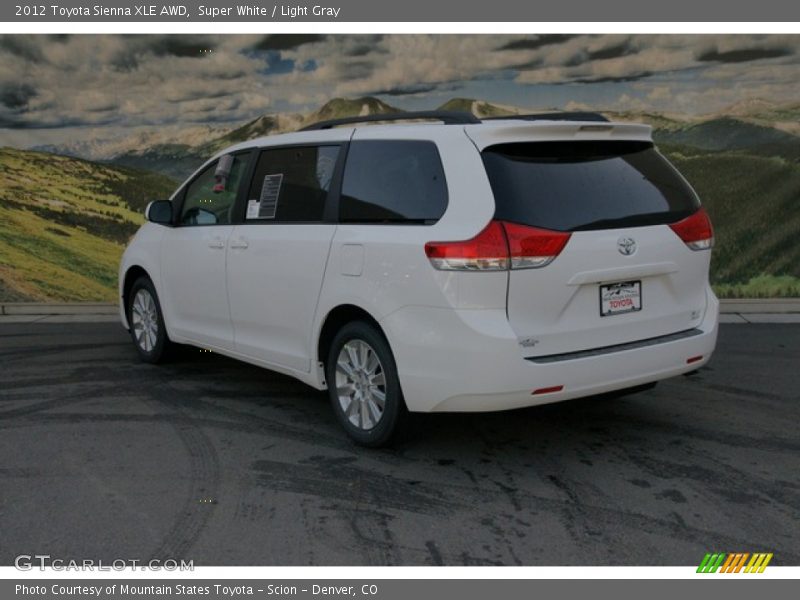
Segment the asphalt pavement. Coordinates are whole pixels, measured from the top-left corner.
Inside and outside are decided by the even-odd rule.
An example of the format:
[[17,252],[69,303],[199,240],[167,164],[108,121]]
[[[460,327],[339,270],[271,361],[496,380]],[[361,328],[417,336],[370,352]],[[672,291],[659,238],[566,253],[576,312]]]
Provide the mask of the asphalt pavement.
[[800,324],[723,324],[717,353],[707,367],[692,375],[665,381],[651,391],[618,398],[592,398],[504,413],[415,416],[411,434],[395,449],[369,450],[352,445],[335,422],[324,395],[286,377],[198,350],[186,349],[169,365],[141,364],[126,332],[116,323],[3,323],[0,327],[0,565],[10,565],[18,554],[47,554],[60,559],[191,559],[198,565],[697,565],[707,551],[774,552],[774,565],[800,565]]

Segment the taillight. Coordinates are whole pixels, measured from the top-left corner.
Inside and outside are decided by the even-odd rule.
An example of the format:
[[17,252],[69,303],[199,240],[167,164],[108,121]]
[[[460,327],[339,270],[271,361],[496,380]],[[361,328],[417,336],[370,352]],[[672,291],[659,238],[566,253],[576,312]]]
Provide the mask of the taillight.
[[570,237],[570,233],[552,231],[500,221],[493,220],[476,236],[470,240],[450,242],[430,242],[425,245],[426,254],[434,267],[439,270],[476,271],[495,271],[513,269],[539,268],[549,264],[563,249]]
[[451,242],[430,242],[425,245],[426,254],[434,267],[440,270],[454,270],[495,271],[508,269],[509,259],[508,242],[501,223],[497,221],[491,221],[480,233],[470,240]]
[[708,216],[704,208],[700,208],[698,211],[678,222],[670,224],[671,229],[675,232],[688,247],[693,250],[703,250],[712,248],[714,243],[714,237],[712,225]]
[[551,262],[560,254],[572,234],[568,233],[523,226],[513,223],[503,222],[503,226],[508,239],[512,269],[540,268]]

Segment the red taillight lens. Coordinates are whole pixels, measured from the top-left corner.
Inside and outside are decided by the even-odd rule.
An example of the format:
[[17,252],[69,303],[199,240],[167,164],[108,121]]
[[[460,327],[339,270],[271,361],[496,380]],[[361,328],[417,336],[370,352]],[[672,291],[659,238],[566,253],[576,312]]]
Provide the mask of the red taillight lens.
[[491,221],[479,234],[470,240],[451,242],[430,242],[425,245],[425,251],[433,266],[440,270],[463,270],[488,271],[507,270],[509,263],[508,243],[501,223],[497,221]]
[[558,232],[493,220],[476,236],[470,240],[451,242],[430,242],[425,245],[425,251],[433,266],[439,270],[482,271],[493,271],[514,269],[538,268],[549,264],[563,249],[570,237],[570,233]]
[[550,263],[560,254],[570,237],[570,233],[547,230],[505,222],[503,224],[508,239],[512,269],[540,268]]
[[713,248],[714,240],[714,236],[711,222],[704,208],[700,208],[698,211],[678,222],[670,225],[672,229],[691,250],[703,250]]

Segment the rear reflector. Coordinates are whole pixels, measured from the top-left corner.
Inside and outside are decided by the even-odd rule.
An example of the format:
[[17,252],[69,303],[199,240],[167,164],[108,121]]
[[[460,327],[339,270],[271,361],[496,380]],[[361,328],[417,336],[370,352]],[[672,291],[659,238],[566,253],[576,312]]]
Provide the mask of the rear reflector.
[[500,271],[514,269],[540,268],[552,262],[563,249],[570,237],[570,233],[547,230],[502,221],[492,220],[479,234],[470,240],[449,242],[430,242],[425,245],[425,252],[434,267],[439,270],[476,271]]
[[564,387],[563,385],[558,385],[560,386],[556,386],[541,388],[537,389],[532,392],[532,395],[536,395],[547,394],[562,391]]
[[693,250],[703,250],[713,248],[714,238],[712,225],[708,216],[704,208],[700,208],[698,211],[682,220],[670,225],[671,229],[675,232],[688,247]]
[[697,356],[689,358],[686,361],[687,364],[691,364],[699,361],[703,359],[703,356],[701,355],[699,356]]

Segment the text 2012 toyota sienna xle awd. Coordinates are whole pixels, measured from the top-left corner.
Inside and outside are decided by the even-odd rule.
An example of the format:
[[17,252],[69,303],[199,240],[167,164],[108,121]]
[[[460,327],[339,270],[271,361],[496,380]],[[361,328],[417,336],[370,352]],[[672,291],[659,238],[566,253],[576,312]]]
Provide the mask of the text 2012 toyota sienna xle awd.
[[609,122],[595,114],[536,115],[481,121],[465,113],[407,113],[401,116],[441,120],[357,126],[365,118],[319,123],[299,132],[258,139],[228,148],[200,168],[168,200],[149,204],[146,222],[127,248],[120,266],[121,317],[144,361],[159,362],[172,342],[199,346],[289,375],[329,393],[334,412],[349,435],[360,444],[379,445],[389,441],[408,411],[495,411],[552,402],[640,386],[694,370],[709,360],[717,337],[718,303],[707,281],[713,234],[709,219],[687,181],[655,150],[648,126]]

